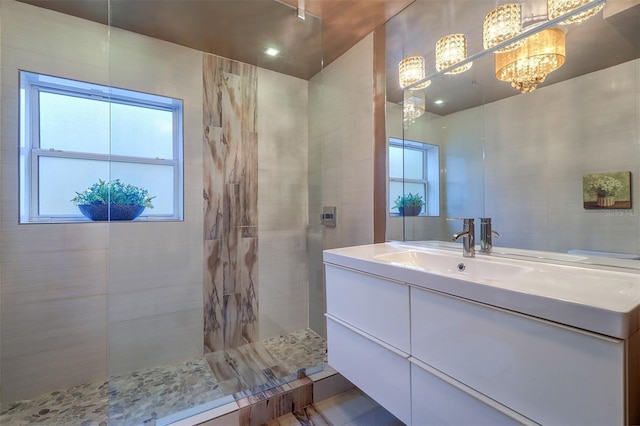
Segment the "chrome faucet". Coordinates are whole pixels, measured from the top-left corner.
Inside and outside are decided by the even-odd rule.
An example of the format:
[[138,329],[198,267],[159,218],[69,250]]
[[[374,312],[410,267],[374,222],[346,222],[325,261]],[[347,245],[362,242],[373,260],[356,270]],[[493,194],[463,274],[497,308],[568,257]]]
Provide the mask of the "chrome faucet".
[[463,257],[475,257],[475,237],[474,218],[463,218],[463,229],[460,233],[455,233],[452,237],[452,241],[457,241],[461,237],[463,237]]
[[480,218],[481,222],[481,226],[480,235],[481,239],[480,246],[481,248],[480,253],[490,254],[492,251],[492,237],[494,236],[499,237],[499,232],[492,230],[491,218]]

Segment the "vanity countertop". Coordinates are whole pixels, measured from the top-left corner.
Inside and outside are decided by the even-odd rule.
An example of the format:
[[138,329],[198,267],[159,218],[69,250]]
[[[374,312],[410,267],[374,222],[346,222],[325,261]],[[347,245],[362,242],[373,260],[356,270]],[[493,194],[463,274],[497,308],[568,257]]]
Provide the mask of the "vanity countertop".
[[383,243],[325,250],[323,255],[325,263],[352,269],[478,302],[616,338],[625,339],[640,329],[640,271],[607,269],[583,265],[569,265],[561,263],[533,261],[477,254],[475,258],[465,258],[458,252],[407,243]]

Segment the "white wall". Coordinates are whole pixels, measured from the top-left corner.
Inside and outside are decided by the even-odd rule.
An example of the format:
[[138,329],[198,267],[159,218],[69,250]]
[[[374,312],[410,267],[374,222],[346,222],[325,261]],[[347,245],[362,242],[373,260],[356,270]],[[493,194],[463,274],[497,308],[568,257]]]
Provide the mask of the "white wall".
[[[325,249],[373,243],[373,160],[374,147],[373,118],[373,33],[369,35],[332,63],[310,81],[309,166],[310,221],[309,240],[310,290],[310,324],[314,330],[324,333],[324,291],[321,250]],[[322,229],[318,224],[322,206],[336,206],[337,227]]]

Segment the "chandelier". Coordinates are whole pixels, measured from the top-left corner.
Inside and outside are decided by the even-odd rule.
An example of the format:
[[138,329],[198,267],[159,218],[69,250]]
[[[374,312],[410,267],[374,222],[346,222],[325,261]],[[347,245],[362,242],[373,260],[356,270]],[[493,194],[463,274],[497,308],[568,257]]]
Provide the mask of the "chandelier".
[[[487,14],[483,22],[483,45],[484,49],[489,49],[518,35],[521,31],[521,8],[519,4],[505,4],[494,9]],[[516,49],[524,44],[524,40],[520,40],[495,51],[501,53]]]
[[403,123],[405,130],[411,125],[415,123],[416,119],[423,115],[425,112],[425,95],[424,91],[404,91],[403,112]]
[[[595,0],[547,0],[547,11],[549,19],[554,19],[571,12],[577,8],[594,1]],[[604,7],[604,2],[596,5],[580,13],[574,15],[560,23],[562,25],[567,25],[581,22],[597,14]]]
[[[465,34],[451,34],[440,39],[436,44],[436,68],[438,72],[466,59],[467,53],[467,44]],[[472,62],[467,63],[444,74],[456,74],[464,72],[471,68]]]
[[563,65],[565,61],[565,35],[563,31],[557,28],[548,28],[525,39],[525,44],[518,49],[508,52],[495,54],[495,73],[498,80],[510,82],[512,86],[524,93],[533,91],[539,83],[543,82],[548,74]]
[[[425,78],[425,59],[421,56],[412,56],[402,60],[398,65],[399,71],[399,81],[400,87],[404,89],[408,86]],[[431,83],[430,79],[416,86],[411,88],[411,90],[417,90],[427,88]]]

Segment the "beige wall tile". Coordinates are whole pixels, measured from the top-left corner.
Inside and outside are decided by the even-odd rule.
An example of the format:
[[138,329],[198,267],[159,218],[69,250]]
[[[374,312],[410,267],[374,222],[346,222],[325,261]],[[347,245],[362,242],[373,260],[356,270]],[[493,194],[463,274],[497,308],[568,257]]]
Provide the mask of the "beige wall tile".
[[95,341],[83,341],[77,344],[50,351],[41,351],[10,358],[0,359],[0,369],[2,373],[2,401],[11,401],[32,398],[43,393],[79,384],[106,380],[107,376],[107,344],[105,336],[106,330],[102,333],[102,340],[96,336]]
[[122,373],[149,368],[158,365],[195,357],[203,353],[202,320],[202,308],[200,308],[123,321],[109,323],[109,374],[116,375]]

